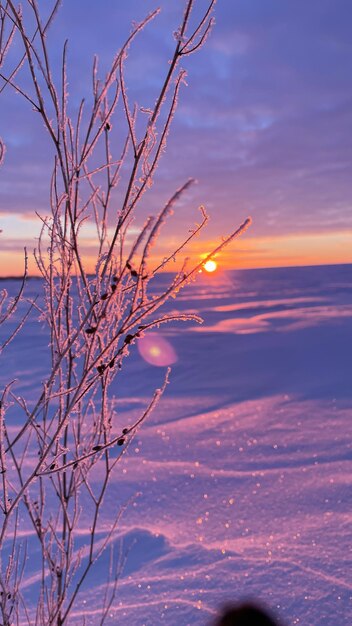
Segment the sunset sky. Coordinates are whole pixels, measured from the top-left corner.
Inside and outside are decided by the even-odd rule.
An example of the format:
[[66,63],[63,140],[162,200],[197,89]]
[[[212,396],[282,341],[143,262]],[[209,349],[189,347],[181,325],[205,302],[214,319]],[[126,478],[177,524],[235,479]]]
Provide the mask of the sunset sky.
[[[219,262],[225,267],[259,267],[352,262],[352,138],[352,40],[351,35],[352,3],[348,0],[219,0],[215,11],[216,25],[206,45],[196,54],[185,60],[188,87],[183,88],[166,152],[157,173],[156,183],[145,205],[145,212],[153,212],[190,176],[199,181],[176,208],[171,231],[165,230],[165,247],[187,233],[186,225],[198,221],[197,206],[204,203],[211,217],[207,233],[194,244],[194,254],[206,253],[217,240],[231,231],[250,214],[254,223],[244,236],[224,252]],[[131,22],[140,20],[151,10],[160,5],[162,12],[145,30],[131,49],[126,65],[129,99],[150,107],[162,82],[175,44],[173,34],[179,24],[184,2],[165,0],[130,0],[126,2],[112,0],[64,0],[49,36],[53,65],[57,68],[64,40],[69,39],[69,91],[72,109],[90,91],[92,55],[97,52],[103,71],[130,31]],[[54,152],[40,119],[20,97],[7,88],[0,96],[0,134],[7,147],[5,161],[0,171],[0,275],[15,275],[21,272],[23,245],[31,253],[41,226],[35,213],[48,214],[48,190]],[[198,0],[198,11],[207,3]],[[19,48],[15,46],[13,54],[18,56]]]

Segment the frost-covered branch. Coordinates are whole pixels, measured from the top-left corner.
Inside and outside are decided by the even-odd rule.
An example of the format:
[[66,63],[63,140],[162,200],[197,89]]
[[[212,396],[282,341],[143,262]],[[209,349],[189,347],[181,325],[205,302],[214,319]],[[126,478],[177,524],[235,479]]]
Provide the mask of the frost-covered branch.
[[[19,510],[33,528],[41,561],[36,584],[38,607],[35,616],[19,592],[18,583],[22,575],[12,569],[11,575],[0,578],[0,585],[6,593],[16,594],[16,599],[2,607],[4,624],[9,626],[10,612],[19,620],[40,626],[69,624],[70,615],[89,573],[106,546],[113,541],[124,504],[119,502],[110,531],[99,539],[104,500],[112,485],[112,477],[135,434],[159,401],[168,383],[169,372],[139,415],[128,424],[122,423],[113,395],[126,359],[142,336],[163,324],[181,321],[202,322],[198,316],[180,312],[164,313],[161,307],[192,280],[207,259],[192,264],[182,257],[186,247],[206,226],[208,218],[204,208],[200,206],[201,220],[181,242],[168,251],[161,263],[153,260],[154,247],[160,241],[164,224],[171,219],[175,207],[194,181],[190,179],[170,195],[170,199],[153,214],[141,220],[142,199],[153,192],[152,184],[165,151],[185,75],[180,65],[182,58],[201,48],[212,27],[212,0],[191,31],[190,22],[195,0],[187,0],[175,37],[176,41],[153,108],[148,109],[128,99],[128,54],[131,44],[158,15],[158,10],[152,12],[134,27],[124,43],[114,56],[105,77],[99,77],[97,57],[93,62],[91,104],[82,98],[77,106],[69,97],[67,87],[70,68],[67,41],[63,44],[59,77],[53,69],[49,27],[60,4],[53,1],[48,18],[43,19],[41,5],[37,0],[25,0],[22,10],[11,0],[0,2],[0,41],[4,41],[6,54],[8,37],[2,35],[2,19],[10,22],[10,38],[17,37],[21,55],[13,69],[1,74],[3,85],[17,91],[41,117],[53,157],[52,177],[48,182],[49,200],[48,214],[39,216],[40,234],[34,256],[43,286],[43,295],[32,304],[48,332],[48,367],[37,396],[32,402],[16,395],[14,390],[4,390],[4,410],[0,416],[0,468],[3,486],[3,521],[0,531],[0,547],[13,540],[12,560],[20,542],[14,528]],[[180,267],[165,286],[158,283],[158,275],[176,257],[181,259]],[[219,243],[207,258],[217,254],[250,225],[248,219]],[[89,544],[79,547],[79,531],[83,516],[91,529]],[[12,404],[21,416],[17,430],[7,428],[7,414]],[[102,620],[115,595],[118,575],[117,570],[109,576],[115,582],[110,597],[107,593],[102,610]],[[25,88],[17,84],[20,70],[26,73]],[[87,228],[91,239],[88,255],[85,240]],[[125,128],[118,132],[117,119]],[[0,161],[4,150],[0,142]]]

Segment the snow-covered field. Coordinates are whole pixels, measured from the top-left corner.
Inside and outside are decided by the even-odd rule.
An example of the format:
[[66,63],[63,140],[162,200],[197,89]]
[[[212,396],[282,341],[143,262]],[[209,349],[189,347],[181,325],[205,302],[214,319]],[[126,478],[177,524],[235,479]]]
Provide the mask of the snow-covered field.
[[[170,307],[198,313],[205,319],[203,326],[189,325],[162,327],[159,332],[178,355],[162,402],[141,429],[118,467],[115,484],[104,504],[107,528],[111,512],[131,499],[120,522],[118,542],[126,558],[109,624],[125,626],[210,625],[220,605],[246,598],[256,598],[274,609],[286,624],[305,626],[349,626],[352,622],[352,450],[351,446],[352,390],[352,266],[237,271],[200,276],[198,281],[182,291]],[[28,394],[43,375],[45,347],[44,332],[34,318],[8,350],[0,381],[17,376],[19,393]],[[135,345],[115,391],[121,417],[128,423],[162,381],[165,369],[144,362]],[[95,593],[86,590],[71,624],[82,624],[82,611],[87,611],[89,625],[100,623],[94,612],[104,588],[104,574],[99,568],[89,582]],[[41,283],[31,279],[28,289],[34,295]],[[13,291],[15,284],[7,282],[2,284]],[[82,536],[90,531],[82,525]],[[25,592],[30,594],[30,578]]]

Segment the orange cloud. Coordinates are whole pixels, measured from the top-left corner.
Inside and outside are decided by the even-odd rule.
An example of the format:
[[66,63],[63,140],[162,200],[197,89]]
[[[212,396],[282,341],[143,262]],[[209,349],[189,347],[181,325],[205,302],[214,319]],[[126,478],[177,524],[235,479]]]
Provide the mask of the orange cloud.
[[[251,237],[249,232],[233,242],[216,257],[219,268],[230,269],[296,266],[352,263],[352,231],[341,231],[340,232],[306,233],[268,237]],[[210,251],[216,245],[216,241],[199,242],[198,240],[191,251],[201,256],[204,250]]]
[[[231,269],[314,265],[352,263],[352,231],[344,231],[317,233],[304,233],[269,237],[251,236],[249,231],[245,235],[235,240],[215,258],[219,269]],[[12,233],[10,240],[6,240],[5,232],[2,236],[3,248],[0,252],[0,276],[22,276],[24,263],[23,254],[23,247],[25,240],[22,232],[17,241]],[[200,262],[202,258],[218,245],[220,239],[208,240],[195,239],[181,254],[177,263],[172,260],[164,267],[165,271],[174,271],[179,268],[180,264],[185,256],[190,257],[190,265]],[[162,239],[153,251],[149,264],[151,269],[155,268],[174,249],[180,245],[181,238],[174,236]],[[94,272],[95,266],[95,260],[93,240],[87,236],[82,240],[84,261],[88,272]],[[28,245],[29,269],[29,275],[38,275],[38,270],[34,261],[31,249]]]

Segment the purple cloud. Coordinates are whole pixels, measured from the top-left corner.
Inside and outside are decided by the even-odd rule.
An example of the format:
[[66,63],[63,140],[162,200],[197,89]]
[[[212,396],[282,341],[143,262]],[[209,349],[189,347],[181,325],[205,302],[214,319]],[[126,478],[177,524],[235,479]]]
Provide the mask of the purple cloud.
[[[268,0],[236,0],[236,2],[218,2],[216,9],[217,24],[205,48],[184,63],[188,73],[189,88],[182,87],[179,107],[169,141],[167,153],[158,170],[157,183],[145,203],[146,213],[161,202],[190,176],[197,177],[199,184],[181,205],[175,218],[175,228],[181,230],[190,208],[204,202],[212,215],[212,233],[229,230],[250,213],[255,218],[251,236],[285,235],[292,232],[339,231],[352,227],[350,178],[351,174],[352,150],[348,130],[352,125],[352,86],[348,70],[352,63],[352,44],[349,25],[352,17],[352,8],[349,0],[325,0],[315,3]],[[102,74],[130,31],[132,20],[139,20],[158,5],[154,0],[134,0],[128,3],[118,3],[108,0],[98,3],[88,0],[83,4],[78,0],[64,1],[51,31],[54,75],[58,70],[63,40],[69,39],[69,90],[72,110],[76,109],[81,96],[89,99],[92,57],[95,52],[99,55]],[[48,200],[48,180],[53,156],[50,144],[39,118],[22,100],[7,89],[0,97],[0,135],[8,146],[0,179],[1,210],[21,212],[46,211]],[[173,34],[181,14],[181,3],[171,3],[161,0],[161,13],[146,29],[132,47],[126,64],[129,99],[148,107],[154,102],[174,46]],[[199,0],[197,12],[207,4]]]

